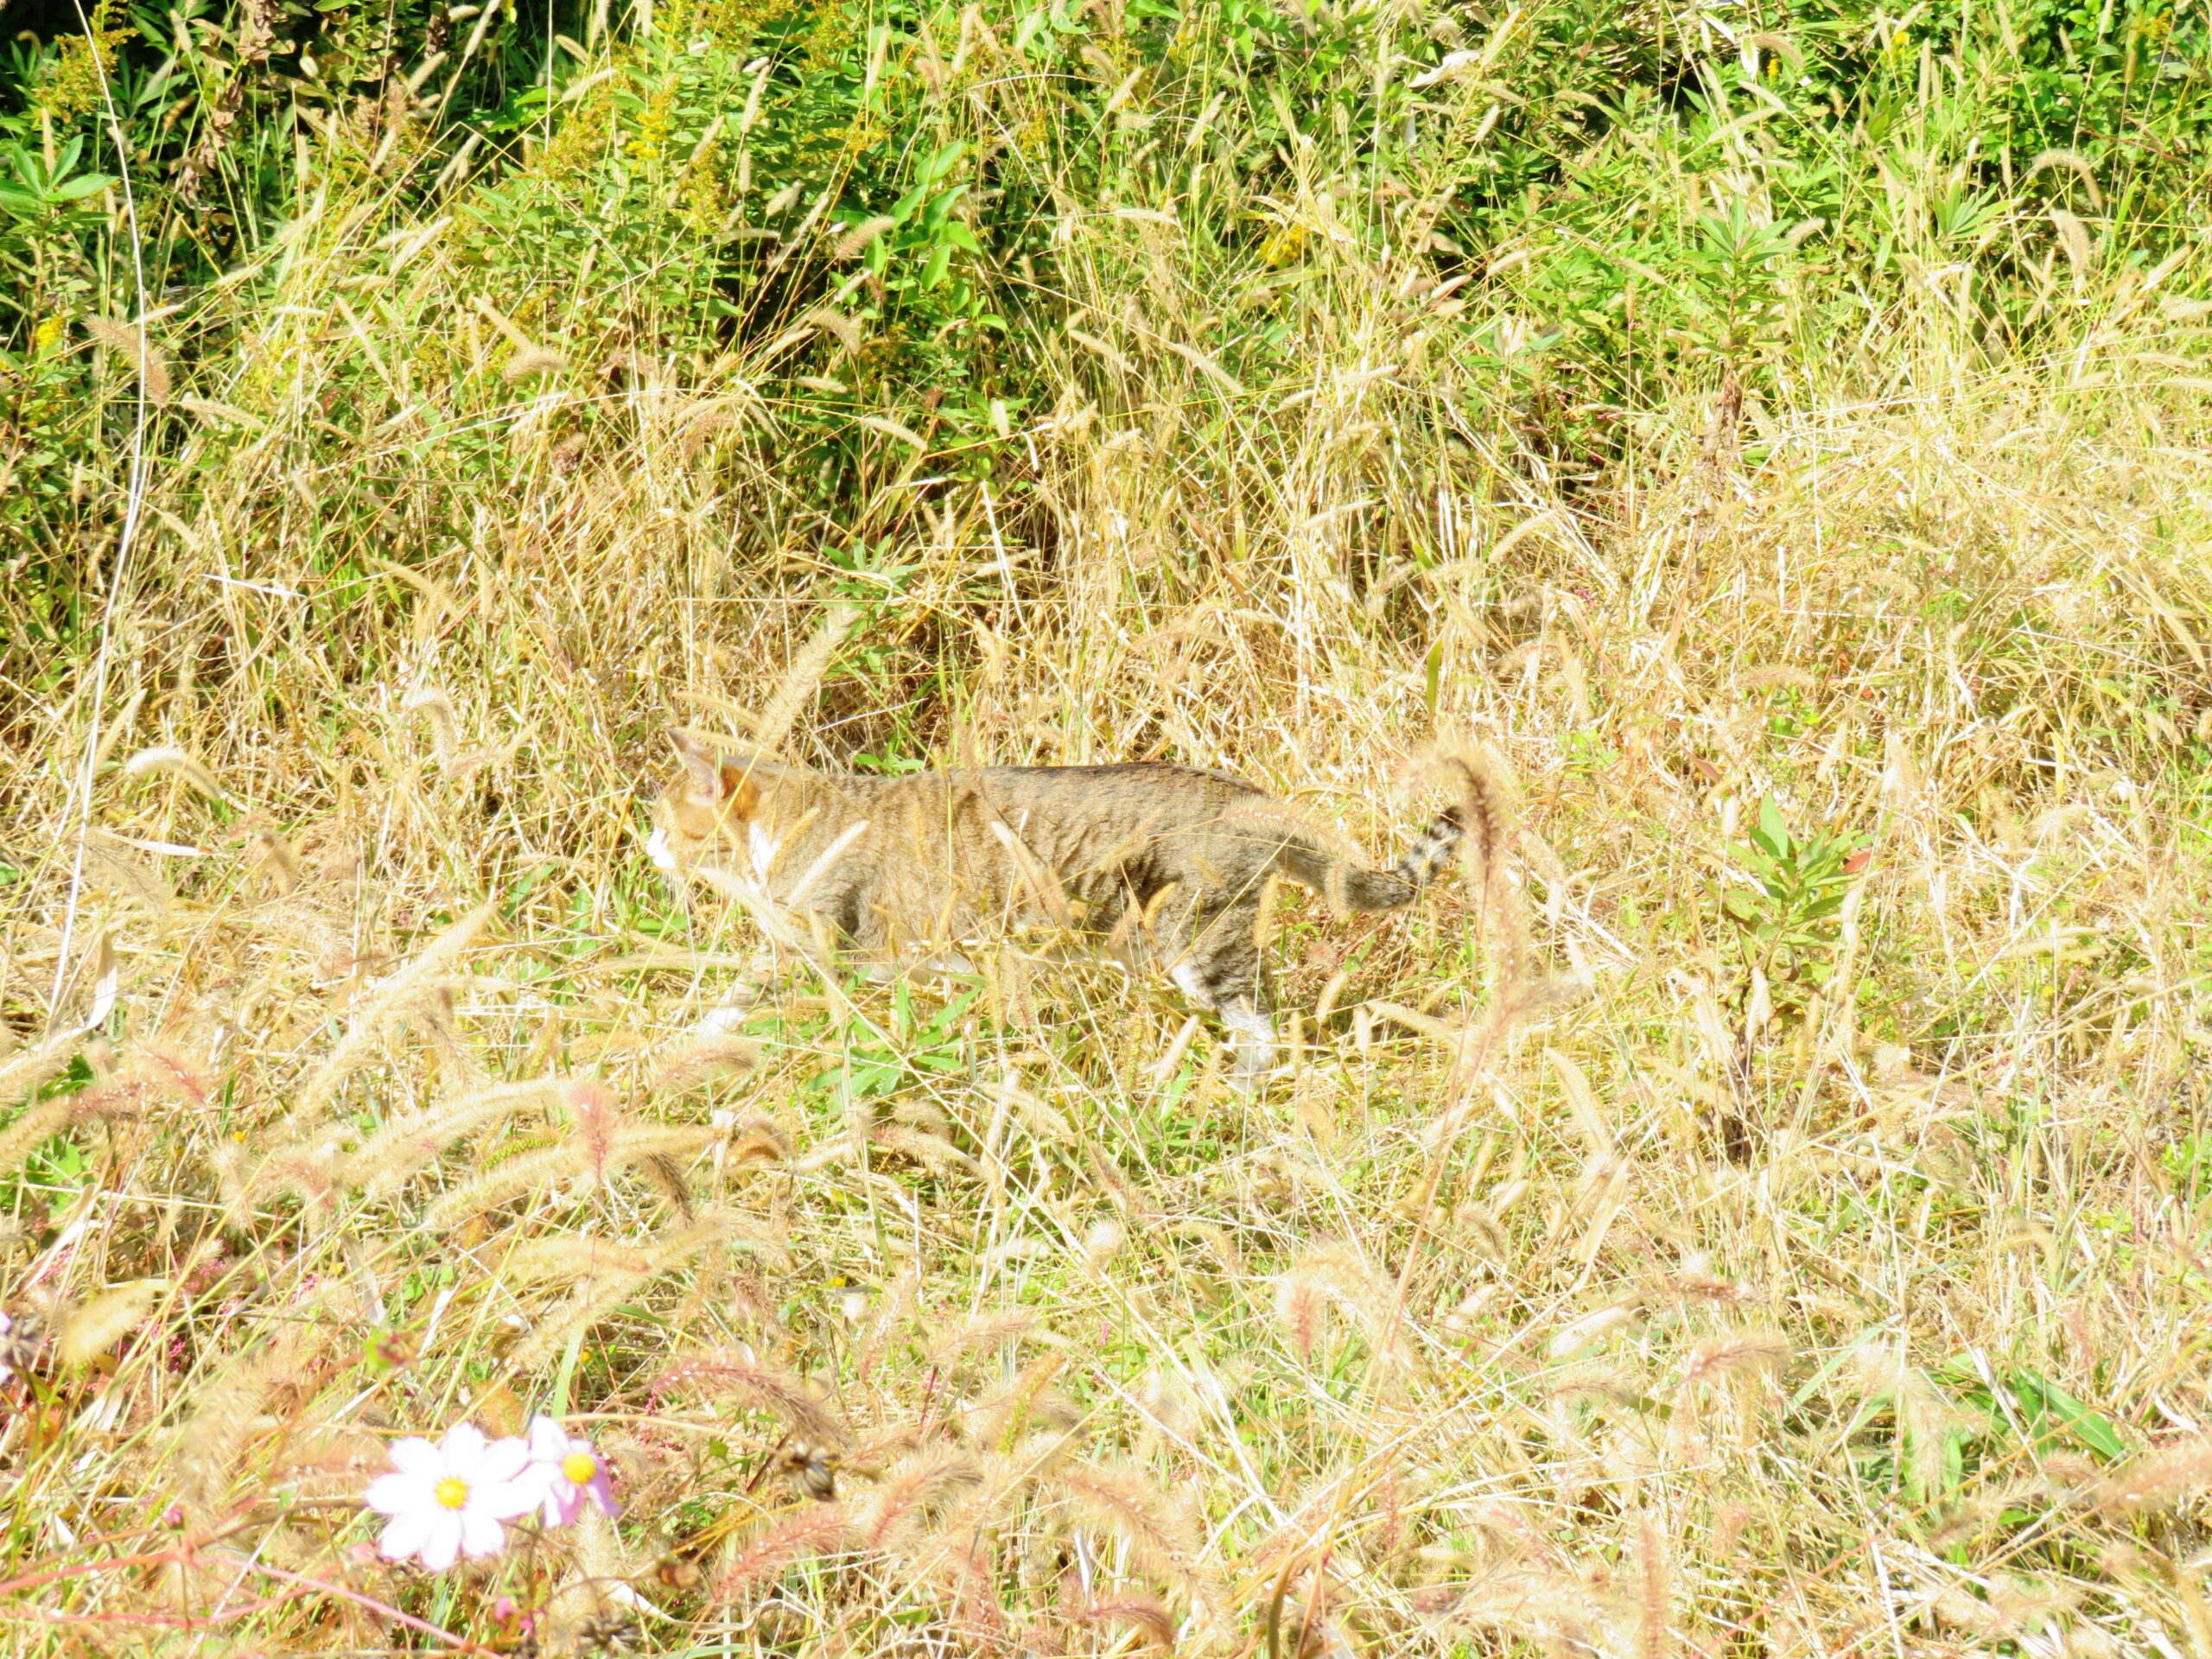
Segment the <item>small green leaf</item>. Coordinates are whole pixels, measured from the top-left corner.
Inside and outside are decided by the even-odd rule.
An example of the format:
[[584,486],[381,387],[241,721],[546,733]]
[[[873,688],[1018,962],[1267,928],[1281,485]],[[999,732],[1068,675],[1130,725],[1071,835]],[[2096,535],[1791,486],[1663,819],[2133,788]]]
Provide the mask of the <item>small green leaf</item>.
[[2025,1402],[2031,1402],[2057,1421],[2060,1426],[2077,1441],[2107,1460],[2116,1461],[2126,1457],[2127,1446],[2108,1419],[2088,1408],[2059,1385],[2031,1371],[2022,1370],[2010,1379],[2015,1392]]
[[1771,796],[1763,796],[1760,805],[1758,824],[1751,833],[1752,840],[1777,859],[1787,857],[1791,843],[1787,825]]
[[920,171],[919,177],[925,187],[933,184],[946,175],[965,152],[966,141],[955,141],[944,146],[932,154]]
[[950,211],[966,188],[965,183],[955,185],[936,196],[924,211],[921,222],[925,230],[936,232],[944,224]]

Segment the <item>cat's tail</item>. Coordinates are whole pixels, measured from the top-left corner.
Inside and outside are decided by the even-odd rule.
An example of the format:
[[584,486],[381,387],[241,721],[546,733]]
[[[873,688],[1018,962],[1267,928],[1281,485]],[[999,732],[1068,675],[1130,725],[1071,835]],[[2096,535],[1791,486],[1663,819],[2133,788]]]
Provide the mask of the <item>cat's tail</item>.
[[1282,874],[1320,893],[1337,910],[1351,912],[1382,912],[1406,906],[1465,853],[1471,882],[1481,887],[1491,879],[1510,828],[1510,800],[1494,767],[1472,751],[1441,747],[1427,759],[1427,771],[1451,782],[1458,798],[1430,823],[1403,855],[1387,869],[1369,869],[1332,850],[1318,839],[1297,836],[1285,844],[1277,867]]
[[1386,869],[1370,869],[1338,856],[1317,842],[1296,839],[1284,844],[1278,867],[1282,874],[1322,895],[1332,908],[1344,912],[1383,912],[1408,906],[1452,862],[1464,834],[1462,810],[1455,804],[1437,817],[1401,859]]

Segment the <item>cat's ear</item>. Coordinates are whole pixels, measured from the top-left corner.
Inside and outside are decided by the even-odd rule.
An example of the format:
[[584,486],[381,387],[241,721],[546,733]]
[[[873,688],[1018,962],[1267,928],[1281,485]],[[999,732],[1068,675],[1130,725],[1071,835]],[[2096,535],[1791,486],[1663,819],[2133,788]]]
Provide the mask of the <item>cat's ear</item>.
[[722,763],[719,753],[682,728],[672,728],[668,734],[696,792],[709,798],[719,799],[722,792]]
[[759,800],[758,785],[790,769],[780,764],[751,756],[728,756],[705,744],[683,728],[671,728],[670,735],[696,795],[720,804],[740,818],[752,815]]

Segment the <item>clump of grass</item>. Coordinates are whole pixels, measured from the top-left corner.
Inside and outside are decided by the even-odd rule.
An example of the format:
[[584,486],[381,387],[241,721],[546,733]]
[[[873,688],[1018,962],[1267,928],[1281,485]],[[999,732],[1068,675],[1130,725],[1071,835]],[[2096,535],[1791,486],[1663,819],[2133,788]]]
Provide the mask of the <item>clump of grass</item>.
[[[22,474],[61,575],[0,594],[0,1303],[12,1645],[173,1629],[285,1652],[372,1646],[651,1642],[677,1651],[863,1650],[1344,1653],[1902,1651],[1946,1640],[2124,1653],[2199,1642],[2208,1175],[2199,956],[2208,767],[2206,271],[2096,143],[1992,163],[2000,123],[1936,54],[1863,132],[1824,129],[1796,100],[1831,71],[1825,45],[1766,32],[1692,50],[1643,14],[1581,31],[1598,72],[1669,96],[1591,109],[1532,13],[1483,40],[1333,34],[1258,67],[1221,20],[1191,20],[1172,62],[1104,13],[1062,63],[988,7],[853,66],[920,142],[880,201],[769,175],[786,87],[716,17],[581,45],[589,86],[480,181],[404,87],[385,126],[334,126],[275,242],[170,317],[99,294],[92,353],[8,359],[27,459],[69,391],[73,479]],[[709,890],[672,892],[641,847],[671,721],[696,712],[765,752],[860,769],[1168,759],[1249,775],[1330,836],[1389,854],[1393,779],[1422,779],[1463,810],[1465,879],[1381,918],[1283,894],[1271,947],[1289,1064],[1256,1101],[1235,1093],[1216,1034],[1166,988],[1016,938],[940,980],[870,975]],[[631,1500],[620,1522],[435,1582],[367,1561],[352,1503],[389,1438],[543,1412],[589,1420]],[[703,73],[741,116],[683,135]],[[1096,97],[1079,143],[1057,99]]]

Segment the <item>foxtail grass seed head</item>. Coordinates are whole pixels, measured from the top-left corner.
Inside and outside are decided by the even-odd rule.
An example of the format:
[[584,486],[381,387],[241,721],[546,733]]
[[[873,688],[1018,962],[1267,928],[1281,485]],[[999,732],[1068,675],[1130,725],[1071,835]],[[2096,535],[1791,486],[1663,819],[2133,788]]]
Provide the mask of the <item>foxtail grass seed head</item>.
[[86,318],[86,329],[103,347],[120,359],[137,376],[148,401],[159,406],[170,400],[172,382],[168,359],[163,352],[149,340],[143,327],[129,326],[99,315]]
[[166,1287],[157,1279],[111,1288],[73,1311],[60,1324],[56,1342],[56,1356],[66,1364],[83,1367],[105,1355],[133,1330],[140,1326]]
[[208,799],[219,802],[227,798],[221,785],[205,763],[187,750],[175,746],[161,746],[136,752],[123,764],[122,773],[128,779],[167,776],[176,778]]

